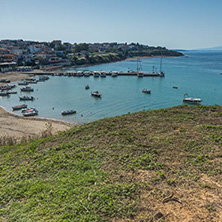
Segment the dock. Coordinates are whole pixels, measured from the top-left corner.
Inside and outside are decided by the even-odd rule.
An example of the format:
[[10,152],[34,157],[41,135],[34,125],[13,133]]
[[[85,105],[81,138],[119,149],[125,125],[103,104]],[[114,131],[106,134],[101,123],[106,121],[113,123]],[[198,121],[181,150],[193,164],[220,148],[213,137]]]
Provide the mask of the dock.
[[130,76],[147,77],[163,77],[166,75],[162,72],[136,72],[132,71],[126,72],[116,72],[94,71],[79,71],[75,72],[63,72],[55,73],[52,75],[63,76],[70,76],[83,77],[83,76],[87,77],[91,76],[98,77],[113,76],[111,77],[124,76]]
[[126,72],[120,71],[121,72],[113,71],[109,72],[103,71],[84,71],[66,72],[45,72],[32,71],[28,72],[23,72],[23,73],[31,75],[42,75],[61,76],[67,76],[72,77],[70,76],[77,77],[87,77],[91,76],[98,77],[113,76],[111,77],[124,76],[129,76],[148,77],[163,77],[166,75],[162,72],[142,72],[130,71]]

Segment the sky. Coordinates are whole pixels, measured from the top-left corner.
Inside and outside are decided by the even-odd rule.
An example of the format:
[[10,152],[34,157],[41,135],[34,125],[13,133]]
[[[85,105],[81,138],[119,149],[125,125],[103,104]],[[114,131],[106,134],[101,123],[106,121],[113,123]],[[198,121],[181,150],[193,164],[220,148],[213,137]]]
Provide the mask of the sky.
[[43,41],[62,40],[63,42],[78,43],[112,42],[129,43],[133,42],[153,46],[163,46],[169,49],[195,49],[222,46],[222,0],[34,0],[0,0],[0,40],[5,39],[18,39],[38,41]]

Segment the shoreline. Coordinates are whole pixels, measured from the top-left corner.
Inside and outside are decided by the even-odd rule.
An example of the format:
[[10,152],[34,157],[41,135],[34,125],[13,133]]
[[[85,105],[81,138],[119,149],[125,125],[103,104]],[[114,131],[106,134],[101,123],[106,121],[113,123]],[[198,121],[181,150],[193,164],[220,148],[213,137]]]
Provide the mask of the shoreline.
[[[15,71],[11,71],[13,72],[0,73],[0,79],[6,79],[11,81],[11,83],[14,82],[20,81],[25,79],[29,77],[29,74],[27,73],[23,73]],[[0,82],[0,86],[8,84],[9,83],[4,83]]]
[[42,118],[34,117],[28,118],[21,116],[17,115],[6,110],[4,107],[0,106],[0,143],[3,143],[4,138],[8,139],[9,138],[14,140],[12,141],[17,141],[14,143],[20,142],[25,139],[26,140],[33,138],[40,138],[45,137],[56,134],[59,132],[67,130],[78,125],[71,123],[54,119]]

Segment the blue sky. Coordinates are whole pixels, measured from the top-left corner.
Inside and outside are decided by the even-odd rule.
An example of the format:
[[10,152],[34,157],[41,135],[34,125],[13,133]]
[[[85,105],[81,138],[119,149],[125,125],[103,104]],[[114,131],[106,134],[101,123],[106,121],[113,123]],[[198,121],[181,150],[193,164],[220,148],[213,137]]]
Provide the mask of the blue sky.
[[50,41],[57,39],[73,43],[88,42],[138,42],[144,44],[156,46],[160,45],[172,49],[189,49],[204,48],[218,46],[222,46],[222,0],[119,0],[22,0],[0,0],[0,39],[22,39],[27,40]]

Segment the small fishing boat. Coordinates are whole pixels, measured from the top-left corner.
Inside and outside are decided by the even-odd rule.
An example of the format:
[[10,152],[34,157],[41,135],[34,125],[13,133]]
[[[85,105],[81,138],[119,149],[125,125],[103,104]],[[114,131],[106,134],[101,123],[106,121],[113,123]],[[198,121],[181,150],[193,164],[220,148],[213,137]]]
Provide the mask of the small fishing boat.
[[26,87],[24,87],[20,89],[21,91],[26,92],[33,92],[34,90],[34,89],[28,86]]
[[24,118],[25,117],[29,116],[33,116],[38,115],[38,111],[34,108],[31,108],[29,109],[24,112],[23,113]]
[[202,102],[202,99],[193,97],[189,97],[189,95],[188,94],[184,94],[184,97],[183,102],[194,103],[198,103]]
[[137,75],[137,77],[143,77],[143,75],[144,77],[143,72],[138,72]]
[[99,77],[100,75],[101,74],[97,71],[94,71],[93,74],[94,77]]
[[15,91],[7,91],[8,94],[17,94],[17,92]]
[[67,111],[62,111],[61,113],[62,115],[66,115],[75,114],[77,112],[74,110],[65,110]]
[[38,80],[37,80],[34,78],[29,78],[31,79],[26,79],[25,81],[30,84],[37,84]]
[[3,83],[10,83],[10,80],[5,79],[1,79],[0,82]]
[[1,91],[0,94],[0,96],[8,96],[10,94],[7,92]]
[[91,91],[91,95],[97,97],[101,97],[102,94],[100,92],[96,91],[92,92]]
[[34,97],[30,96],[32,97],[24,96],[23,97],[19,97],[20,100],[29,100],[33,101],[34,99]]
[[149,93],[150,95],[151,91],[152,90],[144,89],[143,89],[142,92],[145,93]]
[[41,82],[43,82],[49,79],[49,77],[47,76],[39,76],[39,77],[38,81]]
[[114,71],[112,72],[111,73],[111,77],[117,77],[118,75],[119,74],[115,71]]
[[24,81],[20,81],[22,82],[18,82],[18,85],[28,85],[28,82]]
[[90,88],[88,84],[87,86],[86,84],[85,89],[89,89]]
[[100,77],[102,78],[106,77],[106,75],[105,71],[101,71]]
[[84,73],[84,77],[89,77],[90,75],[91,74],[87,71],[85,72]]
[[83,76],[83,72],[81,71],[77,71],[76,76],[78,77],[82,77]]
[[13,106],[12,109],[14,110],[18,110],[27,108],[27,105],[25,104],[21,104],[23,105]]
[[178,89],[178,86],[173,86],[173,88]]

